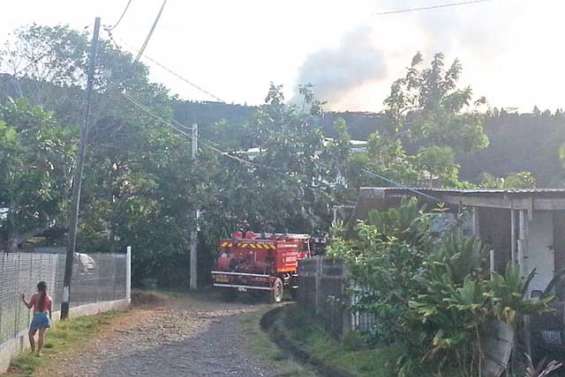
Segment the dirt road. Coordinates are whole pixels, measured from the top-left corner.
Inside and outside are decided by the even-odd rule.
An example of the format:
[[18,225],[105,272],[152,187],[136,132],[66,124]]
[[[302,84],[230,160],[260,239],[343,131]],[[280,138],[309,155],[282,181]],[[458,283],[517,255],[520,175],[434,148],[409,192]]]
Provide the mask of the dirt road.
[[264,311],[268,308],[265,304],[240,303],[227,303],[210,295],[188,296],[179,296],[160,303],[136,308],[129,313],[118,318],[106,329],[82,349],[67,355],[60,356],[45,368],[37,373],[37,377],[110,377],[133,376],[195,377],[228,376],[240,377],[311,376],[312,374],[295,365],[284,373],[249,348],[249,334],[242,328],[242,318],[255,315],[258,319],[258,312]]

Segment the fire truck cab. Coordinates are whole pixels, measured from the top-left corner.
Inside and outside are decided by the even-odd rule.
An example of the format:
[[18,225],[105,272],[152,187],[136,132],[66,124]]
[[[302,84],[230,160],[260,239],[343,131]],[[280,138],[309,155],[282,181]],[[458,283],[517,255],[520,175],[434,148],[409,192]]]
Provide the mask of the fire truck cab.
[[212,272],[213,285],[226,290],[227,293],[254,291],[258,292],[262,291],[269,294],[272,302],[282,302],[285,289],[289,288],[292,295],[297,289],[297,279],[298,261],[311,256],[311,236],[304,234],[260,234],[249,232],[236,232],[232,234],[232,238],[219,241],[218,255]]

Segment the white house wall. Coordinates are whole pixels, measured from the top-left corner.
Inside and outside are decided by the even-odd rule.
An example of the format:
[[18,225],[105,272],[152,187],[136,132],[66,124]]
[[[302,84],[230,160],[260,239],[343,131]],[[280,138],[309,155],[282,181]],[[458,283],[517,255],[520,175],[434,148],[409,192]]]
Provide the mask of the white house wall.
[[535,211],[533,219],[528,222],[528,242],[527,249],[524,260],[525,272],[528,273],[535,268],[536,274],[529,287],[529,291],[538,290],[544,290],[550,282],[554,275],[555,266],[554,263],[553,237],[554,232],[553,215],[551,211]]

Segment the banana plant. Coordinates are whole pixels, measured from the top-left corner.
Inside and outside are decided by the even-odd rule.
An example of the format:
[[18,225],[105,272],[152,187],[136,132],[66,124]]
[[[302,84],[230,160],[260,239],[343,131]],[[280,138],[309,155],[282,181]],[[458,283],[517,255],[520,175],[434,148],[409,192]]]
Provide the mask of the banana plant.
[[495,318],[510,324],[515,323],[518,313],[526,315],[543,312],[550,310],[549,306],[554,299],[554,296],[546,295],[537,300],[526,299],[529,286],[536,273],[535,269],[531,271],[525,279],[523,279],[517,266],[508,265],[503,276],[494,272],[491,279],[484,282],[488,290],[484,295],[489,301],[490,311]]

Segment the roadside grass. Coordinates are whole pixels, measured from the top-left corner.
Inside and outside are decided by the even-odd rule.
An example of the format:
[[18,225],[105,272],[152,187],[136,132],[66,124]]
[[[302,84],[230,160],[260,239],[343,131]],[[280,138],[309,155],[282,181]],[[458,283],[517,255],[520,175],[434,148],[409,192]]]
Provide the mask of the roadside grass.
[[172,298],[178,298],[182,296],[182,292],[178,291],[170,291],[153,289],[151,290],[137,289],[132,289],[131,295],[132,305],[135,306],[153,305],[158,304]]
[[291,356],[281,349],[271,341],[270,336],[261,329],[260,322],[261,318],[266,312],[273,308],[265,308],[267,309],[252,312],[244,315],[241,320],[241,324],[244,334],[246,334],[246,347],[250,354],[255,355],[264,363],[278,372],[277,376],[282,377],[316,377],[317,375],[314,371],[304,366],[293,360]]
[[33,376],[34,371],[49,362],[54,356],[74,348],[79,347],[83,344],[103,326],[110,324],[112,320],[124,312],[108,312],[90,316],[84,316],[63,321],[56,322],[48,332],[46,341],[41,357],[37,357],[29,351],[25,351],[12,362],[7,376],[12,377],[26,377]]
[[189,297],[196,299],[200,299],[204,301],[216,300],[220,300],[221,298],[218,291],[205,287],[195,291],[190,291],[185,288],[167,288],[145,289],[132,289],[132,301],[135,305],[154,304],[166,301],[172,299],[181,299]]
[[374,348],[367,346],[362,337],[354,333],[340,342],[331,336],[315,319],[308,316],[297,306],[285,308],[279,320],[291,340],[301,348],[326,365],[344,371],[353,376],[364,377],[395,377],[395,364],[400,354],[400,350],[393,347]]

